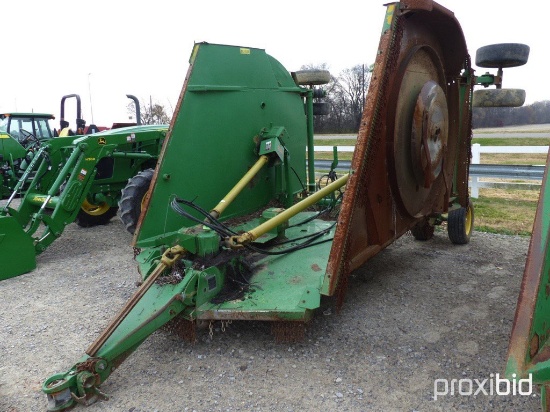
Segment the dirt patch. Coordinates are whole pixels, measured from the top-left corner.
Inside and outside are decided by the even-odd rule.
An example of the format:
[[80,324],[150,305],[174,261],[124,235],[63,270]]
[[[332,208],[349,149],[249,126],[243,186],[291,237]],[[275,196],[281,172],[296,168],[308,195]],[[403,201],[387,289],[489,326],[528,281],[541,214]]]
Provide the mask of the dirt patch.
[[[346,411],[502,411],[539,410],[540,399],[537,394],[530,396],[441,396],[434,400],[433,391],[435,379],[485,379],[504,370],[508,342],[528,246],[528,238],[474,232],[470,245],[454,247],[443,231],[436,231],[434,240],[416,243],[409,235],[400,239],[351,276],[345,305],[338,315],[327,300],[307,328],[304,343],[277,345],[270,333],[270,324],[258,322],[234,322],[223,330],[218,322],[213,325],[213,337],[209,337],[208,328],[198,331],[198,343],[192,345],[167,332],[155,332],[101,387],[112,398],[85,409],[89,411],[291,411],[341,410]],[[38,260],[38,268],[34,272],[1,282],[2,310],[0,314],[0,411],[45,411],[46,401],[40,389],[45,378],[71,367],[133,292],[138,278],[129,243],[131,239],[120,223],[115,221],[107,226],[83,229],[73,224]]]

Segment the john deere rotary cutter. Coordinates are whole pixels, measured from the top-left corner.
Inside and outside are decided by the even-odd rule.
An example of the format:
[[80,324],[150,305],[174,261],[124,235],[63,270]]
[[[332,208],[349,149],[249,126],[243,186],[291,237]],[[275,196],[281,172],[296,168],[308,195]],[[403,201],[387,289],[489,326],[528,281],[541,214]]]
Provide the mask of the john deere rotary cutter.
[[301,339],[305,324],[319,307],[322,296],[336,296],[338,304],[343,303],[348,275],[410,229],[418,239],[430,239],[434,226],[448,217],[449,234],[453,243],[468,243],[474,217],[468,196],[468,173],[471,129],[470,120],[471,94],[475,81],[461,27],[452,13],[432,1],[418,0],[403,4],[389,4],[350,172],[338,178],[332,172],[328,185],[316,185],[313,166],[313,120],[315,99],[323,95],[316,86],[329,80],[328,72],[290,73],[276,60],[260,49],[201,43],[194,46],[186,79],[143,207],[134,238],[138,269],[144,281],[126,305],[69,371],[53,375],[42,384],[51,411],[62,410],[77,403],[89,404],[104,396],[98,387],[152,332],[167,324],[193,342],[196,321],[262,320],[272,322],[275,338],[281,341]]

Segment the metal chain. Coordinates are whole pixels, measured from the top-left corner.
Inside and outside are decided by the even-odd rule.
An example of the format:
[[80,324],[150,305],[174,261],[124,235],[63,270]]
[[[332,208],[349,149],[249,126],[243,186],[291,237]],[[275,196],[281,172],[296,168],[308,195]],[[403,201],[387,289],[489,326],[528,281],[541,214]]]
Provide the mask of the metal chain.
[[213,338],[213,323],[212,319],[209,323],[209,336],[212,341]]

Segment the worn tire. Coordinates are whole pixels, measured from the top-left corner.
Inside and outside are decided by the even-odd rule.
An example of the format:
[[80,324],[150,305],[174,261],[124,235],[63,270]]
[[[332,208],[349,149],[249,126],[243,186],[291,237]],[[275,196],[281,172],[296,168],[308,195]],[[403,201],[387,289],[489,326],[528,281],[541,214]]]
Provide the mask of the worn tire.
[[75,222],[78,226],[83,227],[90,227],[100,225],[108,224],[112,217],[116,216],[118,208],[116,207],[110,207],[106,204],[98,205],[93,205],[85,201],[83,204],[76,217]]
[[425,218],[411,228],[411,232],[415,239],[421,241],[425,241],[430,240],[433,236],[435,227],[429,223]]
[[474,211],[472,203],[470,201],[467,207],[461,207],[450,212],[449,211],[447,226],[449,239],[455,244],[468,244],[474,227]]
[[523,65],[527,63],[530,50],[528,45],[517,43],[503,43],[501,44],[497,44],[489,45],[479,48],[476,53],[476,64],[478,67],[491,68],[500,68],[515,67]]
[[313,115],[328,115],[330,112],[331,106],[330,108],[330,103],[326,102],[314,102],[313,105]]
[[526,96],[525,90],[521,89],[479,89],[481,90],[474,90],[472,104],[475,107],[520,107],[524,104]]
[[330,82],[331,78],[330,72],[327,70],[302,70],[294,73],[295,76],[295,80],[298,85],[321,85],[326,84]]
[[134,234],[141,212],[142,203],[149,189],[153,177],[154,171],[153,169],[146,169],[128,180],[126,187],[122,191],[121,198],[119,202],[119,215],[121,220],[129,233]]

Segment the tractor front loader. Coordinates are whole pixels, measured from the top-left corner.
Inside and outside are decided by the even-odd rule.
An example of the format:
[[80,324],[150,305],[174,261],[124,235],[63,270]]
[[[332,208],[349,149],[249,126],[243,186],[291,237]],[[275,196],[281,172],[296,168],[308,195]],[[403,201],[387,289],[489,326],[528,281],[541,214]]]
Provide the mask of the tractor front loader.
[[289,73],[278,61],[260,49],[202,43],[194,45],[185,81],[133,238],[139,272],[143,280],[140,287],[80,359],[67,372],[55,374],[43,383],[50,411],[64,410],[78,403],[87,405],[105,396],[99,386],[152,333],[167,324],[186,340],[195,341],[195,322],[251,320],[270,321],[276,341],[285,342],[303,339],[306,324],[320,306],[321,298],[336,297],[337,306],[343,304],[348,275],[409,230],[419,239],[426,240],[433,236],[434,226],[447,219],[450,240],[458,244],[468,243],[473,226],[473,212],[468,194],[468,171],[470,154],[472,89],[476,83],[462,31],[453,13],[432,1],[418,0],[408,3],[389,3],[350,171],[339,177],[332,173],[327,185],[315,184],[313,146],[313,117],[324,93],[316,87],[331,78],[325,71]]
[[[12,194],[0,208],[0,280],[5,279],[31,271],[36,267],[36,256],[42,252],[57,238],[62,234],[66,225],[75,222],[84,227],[106,223],[116,215],[121,194],[130,179],[142,172],[154,169],[167,129],[165,125],[129,127],[111,130],[86,136],[58,137],[49,140],[40,146],[13,190]],[[134,200],[133,204],[140,205],[142,198]],[[19,198],[23,185],[27,187]]]

